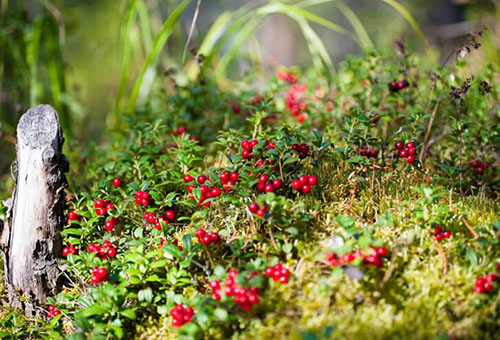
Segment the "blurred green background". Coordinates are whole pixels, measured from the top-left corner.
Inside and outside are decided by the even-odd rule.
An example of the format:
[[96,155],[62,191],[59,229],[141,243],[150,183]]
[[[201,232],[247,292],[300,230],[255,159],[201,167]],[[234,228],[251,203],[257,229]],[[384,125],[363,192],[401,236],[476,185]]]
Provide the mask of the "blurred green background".
[[[183,83],[197,76],[191,49],[200,47],[212,62],[207,67],[214,69],[214,77],[222,81],[228,75],[235,79],[252,66],[269,75],[277,65],[309,66],[312,61],[331,67],[351,54],[360,54],[365,50],[374,48],[381,53],[391,54],[395,38],[404,37],[409,51],[419,51],[441,60],[458,46],[469,32],[487,27],[480,56],[496,63],[500,63],[499,44],[500,1],[450,0],[355,0],[333,1],[321,0],[273,2],[269,1],[207,0],[201,1],[151,0],[0,0],[0,176],[9,172],[9,167],[14,158],[15,127],[20,115],[37,103],[50,103],[59,113],[66,137],[81,143],[100,142],[108,131],[118,128],[122,111],[130,111],[146,102],[153,86],[162,87],[161,77],[170,69],[184,70],[176,79]],[[192,21],[197,12],[197,19],[190,43],[186,46]]]

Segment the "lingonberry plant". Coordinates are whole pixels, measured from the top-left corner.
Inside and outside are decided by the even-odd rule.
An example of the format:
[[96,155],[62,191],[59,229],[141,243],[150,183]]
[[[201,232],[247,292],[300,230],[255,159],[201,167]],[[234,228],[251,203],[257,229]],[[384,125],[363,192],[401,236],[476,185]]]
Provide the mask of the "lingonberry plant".
[[106,144],[90,150],[84,165],[76,152],[70,155],[72,164],[67,215],[61,261],[64,268],[62,292],[48,299],[46,326],[37,333],[40,337],[107,338],[297,338],[309,334],[319,337],[325,328],[337,337],[364,338],[376,329],[380,336],[406,338],[418,333],[423,339],[436,337],[487,338],[496,335],[498,269],[490,269],[500,263],[498,201],[500,177],[498,155],[500,136],[498,109],[498,71],[493,65],[475,70],[464,60],[430,70],[422,69],[419,55],[406,55],[395,62],[372,53],[362,58],[350,58],[341,64],[332,79],[322,78],[315,72],[280,69],[259,92],[235,87],[231,93],[219,89],[208,77],[187,85],[178,84],[177,91],[136,115],[124,115],[127,128]]

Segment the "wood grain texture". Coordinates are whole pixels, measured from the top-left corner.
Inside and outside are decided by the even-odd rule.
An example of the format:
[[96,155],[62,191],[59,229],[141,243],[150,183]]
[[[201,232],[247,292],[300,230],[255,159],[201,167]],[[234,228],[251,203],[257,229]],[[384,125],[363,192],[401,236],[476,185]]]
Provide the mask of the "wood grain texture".
[[41,315],[42,310],[35,307],[45,304],[47,296],[56,294],[60,272],[57,261],[62,249],[60,232],[64,224],[65,195],[64,188],[68,185],[64,173],[68,171],[70,165],[61,150],[64,140],[56,111],[50,105],[39,105],[27,111],[20,119],[17,129],[17,158],[14,165],[13,175],[17,183],[11,198],[3,203],[8,207],[6,223],[3,228],[0,244],[4,262],[5,278],[11,305],[22,309],[26,315]]

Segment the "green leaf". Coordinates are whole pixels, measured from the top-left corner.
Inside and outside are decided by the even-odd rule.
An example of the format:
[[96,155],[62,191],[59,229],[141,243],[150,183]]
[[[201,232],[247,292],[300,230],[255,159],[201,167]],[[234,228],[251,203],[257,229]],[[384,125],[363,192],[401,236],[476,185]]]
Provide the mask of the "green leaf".
[[146,73],[150,70],[154,71],[158,58],[163,50],[164,46],[172,32],[175,24],[176,24],[181,14],[190,2],[190,0],[183,0],[169,16],[163,25],[153,44],[153,48],[146,58],[142,68],[132,90],[128,105],[128,111],[133,111],[134,109],[141,91],[144,90],[144,81]]
[[149,287],[139,291],[137,296],[139,301],[142,301],[151,302],[153,298],[153,294],[152,289]]
[[186,234],[182,237],[182,241],[187,251],[191,251],[192,247],[192,235],[190,234]]
[[473,267],[477,266],[478,262],[478,258],[476,253],[474,250],[470,249],[469,248],[466,252],[466,255],[469,261],[471,267]]
[[165,251],[174,257],[179,259],[183,259],[184,257],[184,255],[182,251],[175,245],[171,243],[168,243],[163,246],[163,250]]
[[285,243],[282,247],[282,250],[286,253],[290,253],[293,248],[293,245],[290,243],[286,244]]
[[120,310],[120,314],[130,319],[134,319],[136,318],[136,314],[134,310],[135,309],[126,309],[121,311]]
[[216,308],[214,311],[214,315],[216,316],[218,320],[222,321],[226,321],[228,317],[228,313],[226,309],[220,308]]

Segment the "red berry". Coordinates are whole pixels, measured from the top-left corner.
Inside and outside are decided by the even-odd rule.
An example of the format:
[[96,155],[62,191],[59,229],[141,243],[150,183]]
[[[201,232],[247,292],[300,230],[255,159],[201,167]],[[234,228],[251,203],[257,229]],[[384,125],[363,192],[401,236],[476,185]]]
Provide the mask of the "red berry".
[[194,180],[194,177],[189,174],[185,174],[183,178],[183,181],[186,182],[186,183]]
[[260,175],[258,179],[260,183],[265,183],[267,182],[269,178],[266,174],[261,174],[263,175]]
[[406,149],[400,149],[398,153],[399,157],[404,158],[408,156],[408,153]]
[[272,181],[272,185],[275,189],[279,189],[282,185],[282,181],[280,179],[276,179]]
[[480,167],[479,166],[476,170],[476,172],[479,176],[480,175],[484,174],[484,168]]
[[406,157],[407,162],[409,163],[413,163],[415,160],[415,159],[414,155],[410,155]]
[[230,175],[230,180],[234,182],[236,182],[239,178],[239,174],[236,172],[232,172]]
[[201,239],[201,243],[204,245],[209,245],[211,243],[211,239],[210,234],[206,234],[204,235],[203,235]]
[[311,186],[313,186],[317,184],[317,177],[313,175],[310,175],[308,178],[308,184]]
[[385,247],[378,247],[377,249],[376,247],[376,252],[378,256],[382,256],[383,257],[387,256],[388,252],[387,248]]
[[220,237],[218,233],[214,232],[212,233],[209,234],[209,235],[211,242],[216,243],[218,243],[220,241]]
[[112,220],[109,220],[105,222],[105,229],[109,231],[110,231],[114,228],[114,224]]
[[259,209],[255,212],[257,216],[261,218],[265,216],[266,212],[264,209]]
[[449,230],[445,230],[443,233],[443,237],[446,239],[450,238],[451,236],[451,232]]
[[470,164],[473,168],[477,168],[481,166],[481,164],[478,160],[474,160],[470,162]]
[[53,314],[54,317],[59,315],[62,313],[57,309],[55,309],[52,314]]
[[195,187],[195,185],[188,185],[187,189],[188,193],[192,193],[192,191]]
[[68,255],[69,253],[70,255],[70,248],[68,247],[64,247],[62,251],[62,253],[63,257],[67,257]]
[[414,148],[415,148],[415,143],[412,141],[411,141],[407,143],[406,146],[407,149]]
[[175,218],[175,214],[173,210],[169,210],[165,211],[164,215],[167,219],[171,220]]
[[241,153],[242,158],[246,159],[250,157],[250,151],[247,150],[243,150]]
[[438,226],[434,228],[434,233],[437,234],[441,233],[443,229],[441,226]]
[[54,313],[55,307],[54,305],[53,305],[49,305],[48,310],[48,311],[52,313],[53,311]]
[[476,285],[474,289],[474,291],[478,294],[482,294],[483,292],[483,287],[478,285]]
[[228,172],[224,172],[219,175],[219,177],[220,179],[223,184],[226,184],[229,179],[230,179],[230,174]]
[[270,140],[267,144],[267,145],[270,149],[274,149],[275,147],[275,142],[271,141]]
[[206,176],[202,174],[197,177],[197,181],[199,184],[203,184],[206,180]]
[[311,189],[309,185],[308,184],[304,184],[301,188],[302,193],[306,194],[310,192]]
[[376,158],[378,157],[378,153],[379,151],[374,149],[370,149],[368,152],[369,157],[372,158]]
[[246,140],[245,140],[241,142],[241,146],[243,150],[249,151],[251,148],[250,142]]
[[487,274],[486,277],[486,282],[492,282],[497,280],[497,276],[495,274],[491,273],[489,274]]
[[100,208],[104,207],[104,200],[95,200],[93,203],[94,207],[96,208]]
[[254,139],[250,141],[251,148],[252,147],[253,147],[257,146],[259,142],[256,140]]
[[117,252],[118,251],[114,248],[109,248],[106,254],[108,257],[113,258],[116,256]]
[[308,180],[309,176],[305,175],[303,175],[299,177],[299,181],[301,184],[302,185],[307,184],[308,182]]
[[200,228],[198,229],[197,229],[195,233],[196,237],[200,238],[204,236],[206,233],[204,229]]
[[490,291],[493,287],[491,283],[492,282],[485,282],[483,285],[483,289],[486,291]]
[[257,203],[251,203],[248,207],[249,211],[253,213],[254,213],[258,212],[256,211],[259,210],[259,207]]
[[237,104],[233,106],[233,113],[235,114],[239,114],[241,111],[241,106]]
[[105,277],[107,277],[108,273],[107,269],[103,267],[99,267],[97,271],[97,276],[101,278],[101,279]]
[[292,188],[296,190],[299,190],[300,189],[302,185],[300,181],[299,180],[295,180],[293,181],[292,182]]
[[118,187],[121,185],[121,179],[118,177],[116,177],[113,181],[113,183],[112,181],[113,186]]
[[399,83],[397,81],[393,81],[389,84],[389,88],[391,92],[395,92],[399,91]]
[[91,280],[92,284],[98,284],[100,282],[100,278],[96,275],[92,275]]
[[264,188],[264,190],[266,193],[273,192],[274,190],[274,188],[272,184],[266,184]]
[[182,319],[173,318],[172,320],[172,324],[174,327],[178,327],[177,328],[182,326]]
[[401,141],[397,141],[395,144],[395,148],[399,150],[403,149],[404,145],[405,144]]

